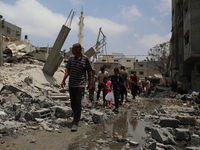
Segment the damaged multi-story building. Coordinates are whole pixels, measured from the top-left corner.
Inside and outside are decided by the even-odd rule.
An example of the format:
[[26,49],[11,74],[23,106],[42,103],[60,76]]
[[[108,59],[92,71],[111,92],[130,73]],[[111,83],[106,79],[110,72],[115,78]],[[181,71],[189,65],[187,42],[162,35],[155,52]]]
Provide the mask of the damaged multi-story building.
[[183,90],[187,91],[189,89],[193,89],[199,92],[200,88],[200,34],[200,1],[198,0],[172,0],[172,30],[171,45],[173,56],[172,68],[174,72],[175,72],[173,77],[172,78],[175,82],[179,80],[183,83]]

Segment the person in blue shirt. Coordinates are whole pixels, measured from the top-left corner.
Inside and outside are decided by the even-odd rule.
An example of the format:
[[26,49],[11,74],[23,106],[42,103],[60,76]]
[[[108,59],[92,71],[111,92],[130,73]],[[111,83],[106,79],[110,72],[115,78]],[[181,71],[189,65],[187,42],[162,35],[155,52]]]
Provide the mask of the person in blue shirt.
[[123,78],[119,73],[119,68],[115,67],[117,68],[114,68],[114,74],[111,78],[111,86],[114,94],[115,104],[115,109],[113,111],[117,113],[119,112],[118,109],[119,103],[119,99],[121,92],[121,85],[124,84],[125,89],[126,87],[127,92],[128,90],[125,83]]

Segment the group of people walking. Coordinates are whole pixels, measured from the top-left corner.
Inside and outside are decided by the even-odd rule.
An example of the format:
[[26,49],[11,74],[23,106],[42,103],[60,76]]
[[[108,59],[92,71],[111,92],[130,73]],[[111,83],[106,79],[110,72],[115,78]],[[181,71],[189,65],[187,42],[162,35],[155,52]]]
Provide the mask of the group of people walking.
[[[140,96],[144,90],[144,95],[146,98],[150,94],[150,90],[151,86],[150,82],[146,77],[144,81],[139,80],[139,77],[138,77],[136,72],[131,72],[133,73],[129,76],[124,66],[121,66],[119,71],[119,68],[114,68],[114,75],[110,76],[108,72],[106,71],[104,66],[102,66],[96,76],[96,72],[93,68],[92,75],[92,79],[91,77],[93,87],[92,88],[89,92],[89,101],[93,103],[97,104],[99,100],[101,91],[102,91],[103,95],[103,104],[104,106],[108,106],[108,108],[111,108],[111,100],[107,98],[110,96],[105,96],[110,92],[112,92],[114,96],[115,106],[114,112],[118,112],[118,107],[124,103],[124,97],[126,101],[130,101],[127,97],[127,92],[131,91],[132,97],[132,99],[135,99],[137,95]],[[94,97],[95,85],[95,81],[98,82],[98,87],[96,100]]]
[[[136,96],[138,89],[139,78],[135,72],[129,77],[126,71],[124,66],[121,66],[120,70],[116,67],[114,70],[114,75],[110,76],[103,66],[101,68],[97,75],[95,70],[91,68],[91,65],[89,60],[82,52],[81,53],[82,49],[81,44],[77,43],[72,46],[72,57],[70,57],[66,66],[66,71],[61,84],[62,88],[66,87],[65,86],[65,81],[69,75],[69,91],[71,103],[71,107],[74,115],[72,124],[71,131],[77,131],[79,124],[81,116],[81,102],[85,89],[86,83],[89,91],[89,101],[93,103],[98,104],[100,96],[101,91],[103,91],[103,104],[111,109],[111,95],[109,98],[108,94],[112,95],[111,92],[113,93],[115,108],[113,111],[117,113],[119,112],[119,105],[122,105],[124,100],[124,95],[127,102],[128,101],[127,97],[127,93],[131,88],[131,92],[134,100]],[[96,100],[94,97],[94,94],[96,82],[98,82],[98,88]],[[149,81],[145,79],[144,85],[147,87],[149,86]],[[86,77],[89,77],[87,82]],[[87,71],[87,76],[85,75]]]

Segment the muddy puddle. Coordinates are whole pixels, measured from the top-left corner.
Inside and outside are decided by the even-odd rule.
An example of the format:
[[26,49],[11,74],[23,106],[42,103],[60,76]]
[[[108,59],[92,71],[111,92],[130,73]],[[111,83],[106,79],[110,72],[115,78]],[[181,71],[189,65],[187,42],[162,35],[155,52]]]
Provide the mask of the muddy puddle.
[[[132,141],[138,142],[140,144],[137,146],[131,146],[130,150],[139,150],[145,142],[144,139],[147,135],[147,134],[144,129],[147,124],[149,124],[149,123],[145,121],[135,120],[134,118],[130,118],[129,119],[130,115],[129,113],[124,113],[124,114],[113,121],[107,122],[100,125],[91,131],[86,132],[82,134],[83,135],[78,138],[77,137],[77,142],[74,143],[67,146],[62,149],[65,150],[94,150],[98,149],[109,150],[125,150],[126,148],[126,142],[117,142],[117,140],[116,136],[119,135],[125,138],[129,138]],[[97,142],[100,141],[102,142]]]

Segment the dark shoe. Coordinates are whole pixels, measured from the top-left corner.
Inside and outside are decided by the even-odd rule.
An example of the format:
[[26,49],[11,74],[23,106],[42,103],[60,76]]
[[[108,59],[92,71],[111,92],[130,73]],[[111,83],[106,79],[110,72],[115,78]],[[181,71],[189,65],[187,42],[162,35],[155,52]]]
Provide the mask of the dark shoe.
[[118,113],[119,112],[118,109],[115,108],[113,111],[113,112]]
[[76,132],[78,130],[78,126],[75,124],[73,124],[71,128],[72,133],[73,132]]

